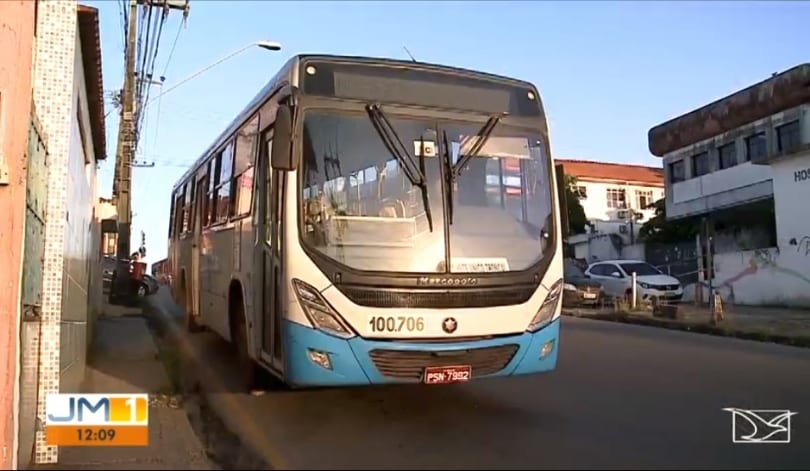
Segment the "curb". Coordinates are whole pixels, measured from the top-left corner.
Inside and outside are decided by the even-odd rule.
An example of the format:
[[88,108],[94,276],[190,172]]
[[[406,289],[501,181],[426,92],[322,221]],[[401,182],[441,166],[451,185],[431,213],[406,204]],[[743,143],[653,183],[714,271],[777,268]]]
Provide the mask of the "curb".
[[740,330],[719,326],[714,326],[704,323],[694,323],[681,322],[635,315],[624,312],[600,314],[581,314],[563,310],[562,315],[572,317],[639,325],[704,334],[723,337],[727,337],[792,346],[803,348],[810,348],[810,336],[790,336]]

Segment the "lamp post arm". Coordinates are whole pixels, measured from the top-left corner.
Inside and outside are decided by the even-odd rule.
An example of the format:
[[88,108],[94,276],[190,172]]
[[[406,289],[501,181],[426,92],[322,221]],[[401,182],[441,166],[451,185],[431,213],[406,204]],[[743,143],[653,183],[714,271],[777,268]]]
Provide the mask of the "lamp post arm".
[[185,83],[191,80],[238,54],[256,45],[254,42],[226,55],[205,67],[195,72],[168,88],[161,91],[161,93],[151,99],[144,105],[143,109],[145,109],[157,100]]

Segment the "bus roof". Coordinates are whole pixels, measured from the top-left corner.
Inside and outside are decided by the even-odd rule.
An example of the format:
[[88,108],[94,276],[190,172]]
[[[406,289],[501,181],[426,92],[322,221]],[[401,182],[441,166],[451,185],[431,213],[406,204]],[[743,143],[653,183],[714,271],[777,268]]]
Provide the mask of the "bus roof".
[[302,65],[311,62],[323,62],[339,64],[371,65],[392,68],[429,71],[488,81],[512,86],[527,88],[536,92],[539,102],[541,97],[533,84],[529,82],[495,74],[457,67],[415,61],[365,56],[334,55],[324,54],[298,54],[291,57],[218,136],[201,154],[182,176],[175,183],[172,188],[172,194],[202,165],[210,154],[225,143],[270,97],[280,89],[287,85],[298,87],[299,83],[299,73]]

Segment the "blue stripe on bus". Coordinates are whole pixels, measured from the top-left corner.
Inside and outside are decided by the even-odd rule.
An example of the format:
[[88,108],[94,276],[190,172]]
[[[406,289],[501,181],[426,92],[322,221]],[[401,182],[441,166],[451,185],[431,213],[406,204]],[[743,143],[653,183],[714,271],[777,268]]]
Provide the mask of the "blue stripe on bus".
[[[501,370],[485,377],[533,374],[552,371],[556,368],[559,343],[560,318],[536,333],[526,333],[494,339],[452,343],[417,343],[368,340],[358,337],[347,340],[338,338],[318,330],[294,322],[286,321],[286,356],[285,381],[295,386],[345,386],[418,382],[418,379],[402,379],[383,376],[374,365],[369,355],[370,350],[381,349],[404,351],[446,351],[490,347],[508,344],[518,344],[519,349],[509,363]],[[330,354],[331,369],[326,369],[309,359],[308,349]],[[541,360],[540,353],[543,345],[552,339],[555,343],[552,352]]]

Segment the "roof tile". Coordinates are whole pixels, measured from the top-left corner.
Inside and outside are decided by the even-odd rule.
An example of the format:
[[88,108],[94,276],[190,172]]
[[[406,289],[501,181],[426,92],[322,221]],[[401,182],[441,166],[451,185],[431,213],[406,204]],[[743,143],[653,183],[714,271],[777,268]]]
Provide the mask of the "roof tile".
[[581,179],[622,182],[629,182],[663,187],[664,184],[663,169],[654,167],[604,162],[570,159],[555,159],[557,164],[563,164],[563,169],[565,174]]

